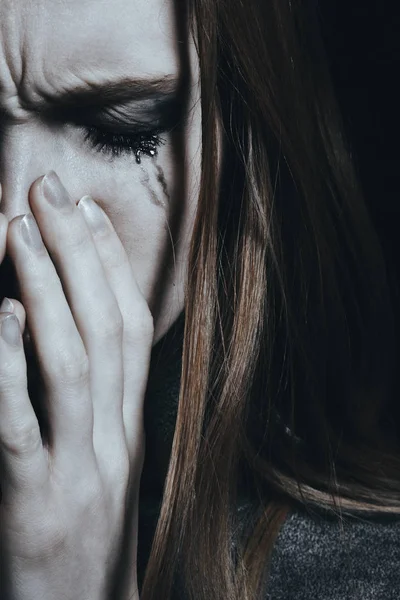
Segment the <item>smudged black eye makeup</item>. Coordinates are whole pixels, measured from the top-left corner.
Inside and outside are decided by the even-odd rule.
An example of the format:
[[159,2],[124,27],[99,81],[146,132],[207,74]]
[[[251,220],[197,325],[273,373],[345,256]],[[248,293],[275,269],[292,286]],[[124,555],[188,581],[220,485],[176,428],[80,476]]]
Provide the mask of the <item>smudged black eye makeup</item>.
[[85,141],[98,151],[113,157],[119,157],[126,154],[135,156],[136,164],[141,164],[142,156],[156,157],[158,153],[158,148],[165,143],[165,139],[161,137],[161,132],[146,132],[116,133],[93,126],[84,127],[84,137]]
[[178,97],[169,95],[165,97],[145,99],[129,102],[105,104],[76,105],[53,109],[50,117],[55,121],[68,123],[78,128],[83,137],[85,143],[93,149],[114,159],[129,155],[135,156],[137,164],[141,164],[143,156],[153,158],[157,156],[160,146],[166,143],[166,136],[181,129],[185,125],[184,104]]

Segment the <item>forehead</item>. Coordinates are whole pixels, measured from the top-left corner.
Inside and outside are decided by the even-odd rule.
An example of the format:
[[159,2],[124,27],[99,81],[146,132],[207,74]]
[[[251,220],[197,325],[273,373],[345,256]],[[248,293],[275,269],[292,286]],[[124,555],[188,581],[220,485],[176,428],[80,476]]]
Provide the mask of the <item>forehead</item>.
[[132,75],[139,76],[178,74],[178,49],[175,7],[172,0],[0,0],[0,93],[2,98],[11,98],[19,93],[30,95],[53,92],[73,84],[96,82],[120,76]]

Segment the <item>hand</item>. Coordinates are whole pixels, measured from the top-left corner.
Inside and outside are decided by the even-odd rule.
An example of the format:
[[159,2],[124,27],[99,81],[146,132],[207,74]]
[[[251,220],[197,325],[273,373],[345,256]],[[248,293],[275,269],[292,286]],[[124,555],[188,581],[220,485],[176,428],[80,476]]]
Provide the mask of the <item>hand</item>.
[[[139,483],[144,460],[143,404],[153,337],[153,322],[148,306],[138,287],[125,251],[109,220],[93,201],[84,199],[76,207],[54,172],[32,184],[29,201],[33,215],[28,216],[29,232],[21,215],[8,222],[0,215],[0,264],[4,257],[6,246],[14,265],[21,292],[22,303],[13,298],[14,316],[8,312],[0,313],[0,481],[2,491],[0,510],[0,528],[2,599],[5,583],[11,600],[108,600],[115,575],[121,568],[121,553],[127,573],[126,587],[117,598],[137,598],[136,561]],[[24,329],[26,316],[43,383],[40,401],[48,411],[49,435],[47,444],[42,438],[37,416],[28,393],[27,361],[20,329]],[[94,211],[94,220],[100,227],[97,232],[91,228],[90,206]],[[129,554],[122,548],[124,531],[129,543]],[[29,247],[24,239],[24,232],[34,245]]]

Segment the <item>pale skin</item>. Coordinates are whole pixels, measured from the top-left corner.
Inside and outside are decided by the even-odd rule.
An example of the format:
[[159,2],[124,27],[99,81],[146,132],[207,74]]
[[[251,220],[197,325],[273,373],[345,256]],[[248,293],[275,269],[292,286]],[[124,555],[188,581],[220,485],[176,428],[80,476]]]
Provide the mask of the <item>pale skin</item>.
[[[11,600],[106,599],[124,529],[132,531],[130,554],[124,557],[129,572],[122,599],[137,597],[136,571],[138,495],[144,456],[143,402],[146,389],[151,348],[171,326],[183,308],[188,249],[197,199],[200,167],[200,110],[197,68],[192,41],[178,43],[177,20],[172,0],[0,0],[0,107],[1,113],[0,158],[0,291],[11,300],[0,307],[0,363],[0,519],[1,565],[9,580]],[[37,358],[44,386],[35,389],[40,403],[48,409],[50,437],[44,441],[28,388],[29,347]],[[187,81],[188,97],[186,115],[178,114],[183,105],[175,91],[181,80]],[[90,205],[104,218],[101,230],[93,230]],[[187,52],[191,73],[182,75],[182,51]],[[1,271],[7,259],[15,268],[13,279]],[[18,325],[15,343],[6,338],[14,320]],[[98,104],[104,90],[111,90],[106,106]],[[125,503],[128,496],[134,507],[128,521]],[[29,247],[23,227],[30,224],[27,238],[37,242]],[[89,102],[85,92],[96,90]],[[79,97],[70,90],[80,89]]]

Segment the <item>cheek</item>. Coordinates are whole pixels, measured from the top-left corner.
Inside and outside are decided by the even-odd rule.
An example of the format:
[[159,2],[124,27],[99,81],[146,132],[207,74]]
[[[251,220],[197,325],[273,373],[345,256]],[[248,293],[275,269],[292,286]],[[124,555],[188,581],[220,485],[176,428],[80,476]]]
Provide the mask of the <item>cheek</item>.
[[188,223],[181,221],[176,228],[174,216],[181,212],[176,209],[185,204],[183,184],[179,176],[182,170],[173,165],[173,161],[164,156],[156,158],[143,158],[140,166],[130,161],[119,161],[90,169],[90,177],[86,177],[89,189],[84,192],[91,194],[107,213],[127,253],[140,289],[152,308],[159,290],[160,279],[167,273],[172,274],[173,264],[172,240],[176,240],[184,234]]

